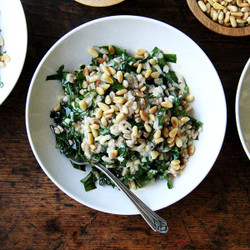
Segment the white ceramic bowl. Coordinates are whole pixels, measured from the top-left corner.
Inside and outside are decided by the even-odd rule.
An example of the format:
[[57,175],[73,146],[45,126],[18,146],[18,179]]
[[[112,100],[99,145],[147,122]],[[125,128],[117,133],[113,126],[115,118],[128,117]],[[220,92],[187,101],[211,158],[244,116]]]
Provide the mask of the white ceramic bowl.
[[6,67],[0,69],[0,80],[5,84],[0,90],[0,106],[11,92],[17,82],[22,70],[26,56],[27,46],[27,30],[26,21],[23,9],[20,0],[14,0],[8,1],[0,0],[0,24],[1,34],[4,39],[4,46],[1,52],[6,51],[10,58],[10,62],[6,63]]
[[169,52],[177,54],[177,64],[172,67],[184,76],[195,98],[193,104],[195,112],[195,117],[204,123],[203,131],[198,142],[196,141],[196,153],[190,160],[183,174],[175,179],[173,189],[168,189],[166,181],[158,181],[153,185],[149,185],[134,192],[152,209],[156,210],[166,207],[181,199],[194,189],[205,177],[213,165],[220,151],[224,137],[226,125],[226,104],[223,89],[218,75],[214,67],[208,58],[198,45],[184,34],[173,27],[162,22],[147,18],[135,16],[114,16],[99,19],[83,24],[65,35],[49,50],[40,63],[32,79],[27,97],[26,112],[26,123],[28,136],[32,149],[37,160],[44,171],[57,186],[72,198],[89,207],[105,212],[117,214],[138,214],[138,211],[122,192],[112,188],[100,186],[96,189],[86,193],[80,180],[87,174],[73,168],[68,160],[55,149],[55,140],[48,126],[53,122],[49,117],[50,110],[57,102],[57,96],[61,91],[61,87],[58,81],[45,81],[47,75],[54,74],[60,65],[64,64],[67,70],[73,70],[77,65],[90,62],[91,57],[88,53],[88,49],[96,45],[107,45],[112,44],[128,50],[128,52],[134,53],[137,48],[144,48],[150,51],[156,46]]
[[250,161],[250,106],[250,57],[244,68],[241,75],[238,85],[236,96],[235,108],[236,116],[236,120],[238,132],[241,142],[246,153]]

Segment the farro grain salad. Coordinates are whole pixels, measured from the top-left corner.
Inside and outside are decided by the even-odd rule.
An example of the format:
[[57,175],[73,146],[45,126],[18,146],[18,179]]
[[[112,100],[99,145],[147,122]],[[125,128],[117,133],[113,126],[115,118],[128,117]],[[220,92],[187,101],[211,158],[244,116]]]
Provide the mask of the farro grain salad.
[[[91,163],[98,162],[104,165],[126,185],[133,189],[140,187],[153,180],[160,179],[165,179],[169,188],[172,188],[172,179],[184,169],[190,156],[194,154],[195,150],[193,143],[198,137],[202,127],[202,123],[191,116],[192,110],[190,103],[194,98],[189,92],[189,88],[183,77],[171,69],[170,63],[176,63],[176,55],[165,53],[156,46],[150,53],[144,49],[138,49],[133,57],[124,50],[112,45],[92,48],[88,51],[92,57],[92,62],[88,65],[81,65],[73,72],[66,72],[63,65],[58,69],[57,74],[48,76],[46,80],[60,80],[65,94],[59,97],[60,101],[51,112],[50,117],[54,119],[54,123],[51,128],[55,135],[57,148],[67,157],[80,157]],[[110,179],[93,167],[91,172],[81,181],[84,185],[86,191],[94,189],[98,179],[100,185],[110,185],[114,186]],[[76,168],[84,170],[81,166],[71,163]]]

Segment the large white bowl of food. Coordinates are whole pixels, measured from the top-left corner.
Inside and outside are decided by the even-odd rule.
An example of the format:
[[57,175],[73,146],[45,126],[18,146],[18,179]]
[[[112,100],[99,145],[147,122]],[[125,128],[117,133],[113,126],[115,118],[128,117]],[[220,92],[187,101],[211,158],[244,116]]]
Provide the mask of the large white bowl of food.
[[70,162],[69,158],[80,157],[90,163],[99,162],[108,168],[141,199],[152,209],[156,210],[169,206],[187,195],[204,179],[214,164],[222,146],[226,127],[226,104],[223,89],[218,74],[209,59],[197,44],[184,34],[168,24],[148,18],[135,16],[111,16],[86,23],[74,29],[59,40],[46,54],[40,63],[32,79],[27,97],[26,112],[26,122],[28,138],[35,157],[44,171],[57,186],[72,198],[85,205],[104,212],[119,214],[138,214],[137,210],[124,194],[113,186],[112,182],[97,170],[91,167],[84,169]]

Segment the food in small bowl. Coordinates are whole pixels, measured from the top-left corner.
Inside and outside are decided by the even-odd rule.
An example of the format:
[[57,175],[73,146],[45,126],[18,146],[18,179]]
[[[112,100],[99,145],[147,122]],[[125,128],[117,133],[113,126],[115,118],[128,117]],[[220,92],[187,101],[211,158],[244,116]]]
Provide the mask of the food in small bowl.
[[[172,70],[169,62],[176,63],[176,55],[165,53],[156,46],[151,53],[144,49],[137,49],[134,56],[128,55],[127,51],[118,47],[110,45],[90,49],[89,51],[92,56],[92,61],[90,65],[81,65],[72,72],[67,72],[62,65],[55,75],[48,76],[46,80],[61,80],[64,94],[60,96],[60,101],[51,112],[51,116],[56,124],[51,126],[56,138],[56,146],[65,155],[70,158],[81,158],[91,163],[99,162],[115,174],[123,183],[131,188],[136,189],[155,179],[167,179],[168,187],[172,188],[172,178],[184,169],[190,156],[194,154],[195,148],[193,141],[198,139],[202,123],[191,116],[192,107],[189,103],[195,99],[190,93],[188,86],[183,77]],[[86,191],[94,189],[97,176],[101,185],[113,185],[111,180],[94,168],[82,181]],[[82,167],[73,164],[77,169]]]
[[222,25],[235,28],[236,27],[242,27],[250,25],[250,1],[248,0],[214,0],[198,0],[198,4],[201,10],[205,13],[214,21]]

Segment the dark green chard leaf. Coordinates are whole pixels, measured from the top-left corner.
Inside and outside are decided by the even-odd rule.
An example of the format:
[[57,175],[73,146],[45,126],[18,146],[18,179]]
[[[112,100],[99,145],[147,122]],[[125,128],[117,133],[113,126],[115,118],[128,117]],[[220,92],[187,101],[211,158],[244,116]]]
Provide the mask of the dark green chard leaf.
[[204,124],[202,122],[197,120],[197,119],[194,118],[189,116],[190,120],[186,123],[189,124],[191,124],[193,128],[197,131],[199,130],[199,128]]
[[[84,77],[83,71],[80,71],[76,72],[75,76],[76,74],[76,79],[78,80],[82,80],[80,81],[85,80],[85,75]],[[81,81],[81,83],[82,83],[82,82]]]
[[165,75],[168,82],[169,83],[174,83],[172,82],[178,83],[178,78],[175,73],[174,71],[168,70],[170,71],[166,74]]
[[96,188],[95,181],[96,183],[97,179],[94,173],[92,172],[90,172],[86,177],[81,180],[81,181],[84,185],[85,190],[86,192],[92,190]]
[[177,63],[175,62],[177,62],[177,58],[176,54],[164,54],[165,59],[169,62]]
[[98,133],[103,136],[106,135],[110,135],[110,129],[106,127],[101,123],[100,124],[100,128],[98,129]]
[[67,76],[68,72],[64,71],[64,65],[61,65],[57,71],[57,74],[51,75],[46,77],[46,81],[51,80],[60,80],[61,82],[66,81],[66,74]]
[[159,127],[161,127],[162,129],[164,122],[164,118],[166,114],[166,111],[169,109],[167,108],[161,108],[157,113],[157,115],[159,123]]

